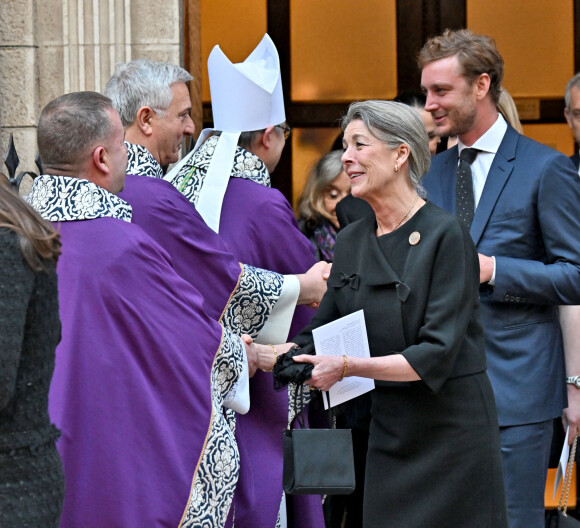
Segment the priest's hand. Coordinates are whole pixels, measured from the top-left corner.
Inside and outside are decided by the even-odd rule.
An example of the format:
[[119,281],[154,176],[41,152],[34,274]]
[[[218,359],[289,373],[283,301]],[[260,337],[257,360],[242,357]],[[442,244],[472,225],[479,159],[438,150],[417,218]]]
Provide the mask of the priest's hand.
[[253,377],[256,371],[259,367],[259,360],[257,347],[260,346],[253,343],[252,337],[244,333],[241,337],[242,342],[244,343],[247,362],[248,363],[249,377]]
[[297,304],[305,304],[317,308],[327,288],[326,282],[330,274],[332,264],[322,261],[314,265],[304,274],[297,275],[300,285],[300,292]]
[[255,343],[250,335],[242,334],[241,338],[245,346],[249,370],[249,376],[253,377],[257,369],[267,372],[271,372],[279,356],[286,353],[295,344],[291,342],[277,345],[266,345]]

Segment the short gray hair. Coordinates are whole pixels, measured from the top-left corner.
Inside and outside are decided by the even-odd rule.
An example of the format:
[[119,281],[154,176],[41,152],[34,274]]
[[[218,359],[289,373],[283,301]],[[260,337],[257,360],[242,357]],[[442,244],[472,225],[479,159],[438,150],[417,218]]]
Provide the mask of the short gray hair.
[[105,86],[104,94],[112,100],[114,107],[119,114],[124,127],[131,125],[136,119],[138,110],[145,106],[153,108],[161,117],[165,117],[164,113],[170,106],[173,96],[170,85],[180,82],[186,83],[194,78],[184,69],[169,63],[155,61],[147,59],[138,59],[130,62],[117,64],[116,70]]
[[575,87],[579,87],[580,89],[580,71],[573,76],[567,84],[565,92],[565,105],[566,109],[570,110],[570,93],[572,88]]
[[371,100],[352,103],[348,108],[347,113],[342,119],[341,124],[343,132],[352,120],[361,120],[373,136],[384,143],[390,148],[396,148],[403,144],[408,145],[410,149],[409,162],[409,173],[410,181],[419,195],[425,197],[426,193],[420,183],[423,177],[430,167],[431,159],[429,148],[429,139],[423,122],[417,111],[405,104],[391,101]]
[[97,142],[106,138],[112,133],[113,127],[110,112],[114,112],[111,100],[107,97],[96,92],[85,91],[67,94],[59,97],[46,105],[40,116],[37,132],[37,141],[42,164],[46,168],[68,166],[73,168],[82,162]]

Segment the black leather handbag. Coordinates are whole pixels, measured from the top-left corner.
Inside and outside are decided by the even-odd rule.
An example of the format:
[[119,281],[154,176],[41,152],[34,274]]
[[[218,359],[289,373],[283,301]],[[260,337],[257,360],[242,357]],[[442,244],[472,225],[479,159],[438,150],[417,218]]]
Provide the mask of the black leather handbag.
[[561,510],[556,509],[554,510],[550,510],[546,512],[546,528],[580,528],[580,521],[563,513]]
[[[312,494],[328,495],[351,494],[355,488],[355,477],[352,435],[350,429],[304,429],[302,417],[303,413],[303,388],[301,384],[296,392],[301,400],[296,408],[301,410],[296,420],[301,428],[288,429],[284,431],[283,458],[283,488],[286,494]],[[333,424],[332,412],[329,408],[330,416]]]
[[290,429],[284,431],[283,489],[288,495],[299,494],[341,495],[353,493],[355,487],[355,476],[351,429]]

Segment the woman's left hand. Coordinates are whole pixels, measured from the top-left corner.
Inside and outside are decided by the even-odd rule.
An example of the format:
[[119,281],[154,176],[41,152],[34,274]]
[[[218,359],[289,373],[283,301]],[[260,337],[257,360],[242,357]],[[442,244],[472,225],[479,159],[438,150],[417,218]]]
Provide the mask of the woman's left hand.
[[303,354],[293,357],[294,361],[304,363],[310,363],[314,365],[314,369],[311,377],[307,382],[311,387],[326,391],[342,378],[344,367],[344,358],[341,356],[320,356]]

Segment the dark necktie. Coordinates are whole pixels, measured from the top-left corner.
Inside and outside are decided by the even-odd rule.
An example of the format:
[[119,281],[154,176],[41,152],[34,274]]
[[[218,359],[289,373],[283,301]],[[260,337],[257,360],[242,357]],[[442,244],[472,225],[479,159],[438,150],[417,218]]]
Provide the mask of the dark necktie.
[[465,148],[461,151],[459,164],[457,170],[456,193],[456,216],[470,229],[475,211],[474,203],[473,182],[471,166],[477,155],[479,149],[469,148]]

